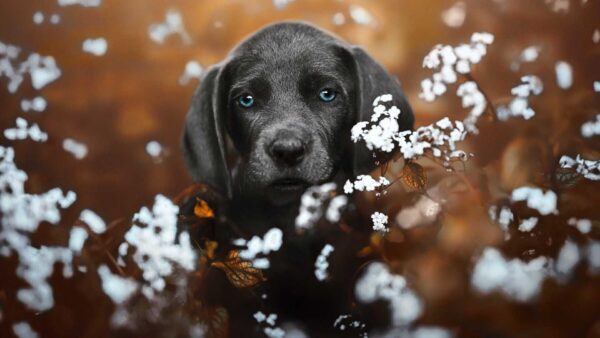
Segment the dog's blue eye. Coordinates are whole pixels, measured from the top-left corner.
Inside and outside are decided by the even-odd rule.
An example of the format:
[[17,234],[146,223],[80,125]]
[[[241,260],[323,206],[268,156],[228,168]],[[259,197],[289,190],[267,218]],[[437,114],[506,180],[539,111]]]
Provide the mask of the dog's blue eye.
[[320,91],[319,96],[320,99],[325,102],[330,102],[334,100],[335,99],[337,94],[334,90],[330,89],[324,89]]
[[245,108],[249,108],[253,106],[254,104],[254,98],[250,95],[243,95],[238,98],[238,101],[241,107]]

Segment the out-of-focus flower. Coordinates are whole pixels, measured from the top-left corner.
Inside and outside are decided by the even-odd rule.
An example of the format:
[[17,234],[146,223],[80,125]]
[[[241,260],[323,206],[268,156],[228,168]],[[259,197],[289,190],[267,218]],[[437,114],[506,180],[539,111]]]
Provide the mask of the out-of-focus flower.
[[98,274],[100,277],[102,284],[102,288],[106,295],[108,295],[115,304],[121,304],[129,299],[139,287],[139,284],[135,281],[131,279],[121,277],[110,272],[109,268],[105,264],[98,267]]
[[478,290],[483,293],[488,293],[499,290],[511,298],[521,301],[528,301],[539,293],[541,284],[548,273],[549,266],[547,257],[539,257],[528,262],[524,262],[518,259],[506,260],[498,250],[494,248],[486,248],[474,267],[473,273],[471,279],[472,285]]
[[537,76],[532,75],[522,76],[521,81],[523,83],[511,89],[511,93],[514,97],[507,106],[498,106],[496,113],[499,120],[507,120],[511,117],[520,116],[527,120],[535,116],[535,112],[529,105],[528,98],[533,95],[540,95],[543,90],[543,85],[541,81]]
[[369,264],[355,285],[355,294],[358,300],[363,303],[371,303],[379,300],[383,300],[388,302],[391,313],[391,319],[394,326],[404,326],[409,325],[420,316],[423,310],[423,306],[422,302],[413,291],[408,288],[405,278],[403,276],[392,274],[384,264],[380,262],[374,262]]
[[443,22],[448,26],[453,28],[457,28],[462,26],[465,20],[466,16],[466,6],[465,2],[461,1],[457,1],[454,5],[442,12],[441,17]]
[[600,114],[596,114],[596,120],[589,121],[584,123],[581,127],[581,135],[586,138],[588,138],[592,137],[596,135],[600,135]]
[[155,293],[163,290],[166,284],[165,278],[172,274],[177,266],[189,271],[194,270],[196,259],[196,252],[192,249],[189,232],[183,231],[178,234],[177,223],[177,217],[179,208],[163,195],[157,195],[152,210],[144,207],[133,217],[134,224],[125,235],[125,241],[118,247],[121,261],[129,246],[135,249],[133,260],[142,271],[142,275],[147,284],[142,286],[142,292],[147,298],[151,298]]
[[572,86],[573,80],[573,73],[572,68],[570,64],[564,61],[558,61],[555,66],[556,77],[558,86],[562,89],[568,89]]
[[182,40],[185,44],[191,44],[191,38],[189,34],[185,28],[183,23],[183,19],[181,13],[176,10],[172,9],[167,11],[164,22],[150,25],[149,30],[149,34],[151,39],[159,44],[163,44],[170,35],[176,34],[180,36]]
[[529,208],[535,209],[543,215],[547,215],[553,213],[557,213],[557,196],[551,189],[544,193],[541,189],[532,187],[521,187],[513,190],[511,199],[515,202],[526,201]]
[[106,54],[108,48],[108,44],[105,38],[97,38],[95,39],[85,39],[82,45],[82,50],[93,55],[98,56],[102,56]]
[[326,244],[321,251],[315,262],[315,273],[314,271],[316,277],[319,281],[323,281],[328,278],[328,274],[327,270],[329,266],[329,264],[327,260],[330,254],[334,251],[334,247],[330,244]]
[[271,252],[278,251],[282,244],[283,234],[280,228],[272,228],[264,234],[262,239],[258,236],[253,236],[249,241],[242,238],[233,241],[234,245],[239,246],[245,246],[246,248],[238,252],[240,257],[245,260],[252,261],[254,267],[260,269],[267,269],[270,265],[268,259],[263,257],[257,258],[258,254],[267,255]]
[[323,214],[323,205],[326,201],[336,189],[336,184],[331,182],[318,186],[314,186],[307,189],[302,196],[298,215],[295,220],[296,229],[300,230],[304,230],[312,228],[316,222],[320,219]]
[[4,130],[4,135],[7,139],[12,140],[23,140],[29,138],[34,141],[39,142],[45,142],[48,138],[48,134],[42,131],[39,126],[35,123],[30,126],[26,119],[19,117],[16,120],[16,128],[9,128]]

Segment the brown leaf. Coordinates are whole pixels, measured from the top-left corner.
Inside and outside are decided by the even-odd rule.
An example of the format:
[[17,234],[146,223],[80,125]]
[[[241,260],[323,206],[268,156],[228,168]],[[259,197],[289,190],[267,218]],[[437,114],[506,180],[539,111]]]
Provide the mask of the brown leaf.
[[217,307],[213,308],[208,308],[203,311],[202,319],[206,323],[207,327],[206,338],[224,338],[228,337],[229,329],[229,316],[227,310],[223,307]]
[[581,179],[581,175],[573,168],[558,168],[555,173],[555,178],[557,182],[562,186],[566,188],[572,187]]
[[237,288],[244,288],[251,287],[265,280],[261,270],[254,268],[250,262],[240,259],[238,250],[231,250],[224,261],[211,263],[211,265],[224,271],[230,282]]
[[194,208],[194,214],[199,218],[214,218],[214,213],[213,211],[203,199],[197,198],[197,202]]
[[418,191],[423,191],[427,182],[427,178],[424,171],[423,167],[417,163],[409,162],[403,167],[402,174],[402,178],[405,184],[414,189]]
[[210,259],[214,259],[214,254],[216,249],[218,245],[218,242],[214,241],[206,241],[205,246],[205,252],[206,256]]

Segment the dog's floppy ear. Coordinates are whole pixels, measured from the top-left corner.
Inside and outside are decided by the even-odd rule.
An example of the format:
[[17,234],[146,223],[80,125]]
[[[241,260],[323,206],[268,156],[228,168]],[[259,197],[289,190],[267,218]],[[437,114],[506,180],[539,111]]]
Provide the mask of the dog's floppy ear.
[[232,193],[231,179],[226,156],[225,129],[225,113],[221,107],[220,90],[221,67],[217,65],[212,67],[207,71],[194,95],[186,120],[185,130],[182,143],[182,150],[185,162],[191,175],[195,181],[207,184],[224,196],[231,197]]
[[[412,110],[401,88],[398,80],[390,74],[378,63],[360,47],[353,46],[349,48],[354,63],[356,78],[355,76],[356,116],[354,123],[362,121],[369,121],[373,112],[373,100],[378,96],[385,94],[391,94],[393,98],[392,104],[402,111],[398,119],[400,130],[408,130],[413,128],[414,122],[414,118]],[[364,142],[358,142],[352,146],[352,164],[353,176],[362,174],[366,174],[375,168],[373,152],[367,149]]]

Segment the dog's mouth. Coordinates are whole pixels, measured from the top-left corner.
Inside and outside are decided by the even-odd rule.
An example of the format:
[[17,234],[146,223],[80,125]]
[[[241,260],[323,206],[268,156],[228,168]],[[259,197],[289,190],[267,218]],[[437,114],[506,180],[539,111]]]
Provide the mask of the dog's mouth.
[[308,182],[304,180],[296,178],[282,178],[274,181],[270,186],[278,190],[291,191],[293,191],[303,189],[308,186]]

